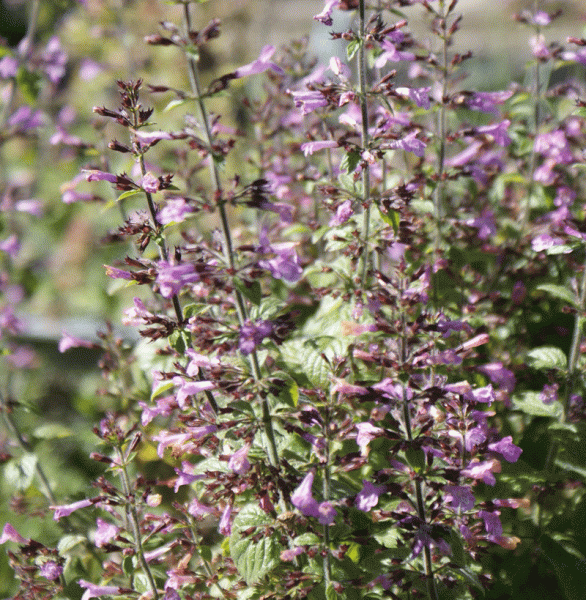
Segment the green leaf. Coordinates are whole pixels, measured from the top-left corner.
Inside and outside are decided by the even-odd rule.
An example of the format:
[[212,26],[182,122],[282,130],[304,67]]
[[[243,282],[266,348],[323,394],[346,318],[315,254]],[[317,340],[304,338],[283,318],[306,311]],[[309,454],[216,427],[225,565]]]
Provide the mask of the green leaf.
[[407,448],[404,452],[407,463],[417,472],[422,472],[425,468],[425,452],[421,449]]
[[60,556],[65,556],[72,550],[79,545],[85,543],[87,540],[86,536],[80,535],[64,535],[59,541],[57,547]]
[[548,292],[550,294],[555,297],[563,300],[572,306],[577,307],[577,302],[575,296],[569,289],[563,286],[555,284],[542,284],[537,286],[537,290]]
[[279,562],[279,557],[282,547],[277,541],[275,535],[271,537],[265,535],[257,541],[251,540],[261,532],[263,528],[268,527],[274,524],[273,519],[256,504],[249,504],[243,508],[235,518],[232,526],[232,530],[229,540],[230,554],[239,572],[249,586],[254,584],[276,567]]
[[153,390],[151,396],[151,400],[163,394],[173,388],[175,384],[171,381],[160,381],[157,385]]
[[17,85],[27,103],[31,104],[35,103],[40,92],[42,77],[37,73],[28,71],[25,67],[21,66],[17,72],[16,79]]
[[527,391],[514,396],[513,401],[513,407],[515,410],[519,410],[529,415],[557,418],[562,414],[562,404],[558,401],[554,401],[550,404],[546,404],[541,400],[539,392]]
[[526,355],[529,363],[534,369],[541,370],[547,370],[551,369],[564,370],[567,366],[567,359],[565,354],[561,349],[554,346],[543,346],[532,350]]
[[398,211],[390,210],[387,213],[383,212],[378,206],[379,213],[381,217],[385,223],[393,228],[395,235],[398,233],[400,224],[400,215]]
[[305,374],[314,387],[324,389],[328,387],[330,380],[330,371],[329,366],[322,356],[320,351],[315,350],[310,350],[303,356],[301,364]]
[[169,342],[172,348],[176,350],[181,355],[185,354],[186,348],[187,348],[183,334],[183,332],[179,330],[175,330],[169,337]]
[[74,432],[69,428],[59,423],[46,423],[34,429],[33,436],[38,439],[58,439],[73,436]]
[[556,576],[558,580],[559,588],[566,600],[580,600],[584,598],[584,591],[586,588],[586,560],[580,558],[569,552],[558,542],[549,536],[542,535],[540,539],[540,544],[539,549],[544,557],[553,568]]
[[134,196],[141,193],[141,190],[129,190],[124,192],[118,196],[117,201],[120,201],[126,199],[126,198]]
[[236,277],[233,279],[234,285],[239,292],[243,295],[251,302],[257,306],[260,306],[262,295],[261,288],[260,284],[258,280],[251,282],[245,282],[240,279]]
[[358,50],[360,46],[360,40],[356,39],[350,41],[346,49],[347,57],[349,61],[352,60]]
[[18,459],[10,460],[6,465],[4,471],[5,478],[8,484],[15,489],[21,491],[25,491],[31,486],[33,479],[37,462],[37,456],[31,453],[26,453]]
[[341,162],[340,169],[348,174],[353,173],[360,161],[361,156],[359,152],[355,150],[351,150],[347,152]]
[[319,537],[315,533],[307,532],[298,536],[293,540],[292,544],[297,546],[301,546],[308,545],[306,546],[315,545],[319,545],[320,541]]

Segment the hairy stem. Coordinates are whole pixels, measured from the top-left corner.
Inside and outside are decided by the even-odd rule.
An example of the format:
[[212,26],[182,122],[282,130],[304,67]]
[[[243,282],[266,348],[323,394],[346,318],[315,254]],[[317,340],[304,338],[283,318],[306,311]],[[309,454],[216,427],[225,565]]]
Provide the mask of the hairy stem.
[[[222,197],[222,186],[218,170],[213,155],[213,140],[209,118],[202,93],[197,60],[193,55],[187,54],[189,78],[192,91],[196,98],[201,117],[205,140],[209,150],[210,172],[218,210],[220,215],[224,254],[230,273],[235,273],[234,250],[229,222],[225,205],[225,201]],[[261,396],[262,416],[264,430],[267,440],[267,453],[272,467],[279,467],[279,458],[268,398],[265,394]],[[238,289],[234,286],[234,295],[236,302],[236,310],[240,327],[244,325],[247,319],[247,312],[244,297]],[[250,355],[250,362],[254,378],[257,382],[261,380],[261,373],[257,354],[254,349]],[[185,25],[187,32],[191,30],[191,18],[189,4],[183,3]]]
[[[358,55],[359,93],[362,120],[361,131],[361,144],[363,151],[368,149],[370,143],[368,129],[368,123],[367,84],[366,80],[367,70],[365,47],[365,0],[359,0],[359,33],[360,43]],[[371,207],[370,202],[370,171],[368,162],[365,161],[362,172],[362,179],[363,191],[362,195],[363,209],[363,241],[362,268],[361,283],[363,288],[367,281],[368,272],[370,267],[370,252],[368,248],[369,243]]]
[[131,487],[130,480],[126,464],[126,460],[121,449],[117,447],[117,452],[120,464],[120,471],[122,486],[126,501],[126,517],[132,531],[135,545],[135,550],[143,570],[147,577],[154,600],[158,600],[159,596],[155,581],[145,556],[141,537],[140,526],[136,504],[136,499]]

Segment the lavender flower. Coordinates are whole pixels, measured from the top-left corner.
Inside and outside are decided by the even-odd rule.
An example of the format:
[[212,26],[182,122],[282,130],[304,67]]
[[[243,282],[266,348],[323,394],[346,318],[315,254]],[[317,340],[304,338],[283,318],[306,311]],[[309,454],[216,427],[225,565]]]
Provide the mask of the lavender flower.
[[63,567],[53,560],[49,560],[44,562],[41,566],[39,570],[40,574],[47,579],[52,580],[57,580],[63,573]]
[[247,456],[250,449],[250,444],[245,444],[242,448],[235,452],[230,458],[228,462],[228,468],[236,473],[241,475],[245,473],[249,470],[251,466],[248,460]]
[[25,544],[30,541],[21,536],[17,531],[10,523],[6,523],[4,527],[0,536],[0,545],[4,544],[8,541],[10,541],[21,544]]
[[333,9],[339,6],[341,0],[327,0],[323,10],[317,15],[312,18],[317,21],[323,23],[324,25],[331,26],[333,23],[332,15]]
[[474,496],[468,486],[463,486],[445,485],[443,489],[446,495],[445,496],[446,500],[450,503],[450,507],[454,510],[459,512],[472,510],[475,500]]
[[378,486],[373,484],[367,480],[363,480],[363,488],[355,498],[355,507],[362,511],[368,512],[378,504],[379,496],[386,491],[386,486]]
[[492,451],[497,452],[503,456],[508,462],[516,462],[522,453],[522,449],[518,447],[512,443],[512,436],[506,436],[499,441],[488,445],[488,449]]
[[157,281],[161,295],[165,298],[170,298],[179,293],[182,288],[192,283],[200,281],[200,277],[193,263],[183,263],[176,265],[166,261],[162,260],[158,264],[158,268]]
[[239,350],[242,354],[247,355],[254,351],[259,344],[267,337],[273,333],[273,325],[271,321],[261,320],[254,323],[248,321],[240,328],[239,343]]
[[97,585],[87,581],[83,580],[78,580],[78,585],[86,590],[83,595],[81,600],[89,600],[92,598],[97,598],[104,596],[121,595],[122,591],[120,587],[116,586],[107,586]]
[[53,506],[49,507],[54,511],[54,520],[57,521],[61,519],[62,517],[66,517],[77,510],[91,506],[94,503],[90,500],[86,499],[84,500],[78,501],[68,505]]
[[315,475],[313,471],[309,471],[301,483],[296,489],[291,496],[291,502],[303,515],[317,518],[321,524],[328,525],[332,523],[337,513],[329,501],[319,503],[312,497],[312,487]]
[[318,91],[290,91],[289,93],[293,96],[294,102],[296,107],[301,109],[303,115],[306,115],[314,111],[319,108],[327,106],[328,102],[324,95]]
[[261,73],[269,69],[281,75],[285,75],[283,69],[271,61],[270,60],[276,49],[273,45],[266,45],[262,49],[258,59],[248,64],[237,69],[234,73],[236,78],[241,78],[249,75]]
[[94,542],[96,547],[100,548],[109,543],[117,536],[119,532],[119,528],[113,524],[109,523],[105,521],[100,518],[97,518],[97,529],[95,535]]

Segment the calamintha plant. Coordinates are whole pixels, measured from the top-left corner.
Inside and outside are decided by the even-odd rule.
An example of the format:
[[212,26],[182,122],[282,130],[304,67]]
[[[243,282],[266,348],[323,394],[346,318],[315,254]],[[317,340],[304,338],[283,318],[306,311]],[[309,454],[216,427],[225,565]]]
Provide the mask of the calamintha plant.
[[[139,343],[109,327],[92,343],[67,334],[59,343],[62,352],[81,347],[101,351],[100,421],[93,429],[91,494],[80,484],[76,497],[66,499],[42,467],[42,454],[19,428],[14,392],[2,392],[2,408],[9,432],[5,470],[24,492],[39,489],[47,497],[36,506],[63,528],[40,541],[25,537],[8,521],[1,536],[20,586],[12,598],[151,598],[155,600],[295,598],[526,598],[540,585],[554,585],[556,598],[579,598],[585,549],[577,528],[584,520],[582,335],[585,299],[582,183],[585,108],[578,79],[548,86],[543,74],[585,63],[582,37],[568,40],[569,49],[544,41],[547,28],[559,15],[535,4],[516,17],[533,31],[529,85],[482,91],[465,89],[464,68],[473,55],[452,50],[461,24],[457,0],[328,0],[315,20],[346,47],[346,57],[320,64],[310,56],[306,39],[279,48],[265,46],[256,60],[223,73],[204,70],[222,30],[218,18],[202,23],[205,1],[176,3],[176,22],[165,20],[143,40],[153,55],[172,52],[183,73],[117,79],[115,98],[94,107],[96,140],[84,143],[58,122],[59,143],[74,149],[81,174],[62,187],[65,203],[102,205],[120,221],[103,236],[113,293],[134,293],[121,322],[139,333]],[[412,14],[427,18],[430,38],[420,42],[408,27]],[[17,334],[9,308],[4,308],[3,332]],[[335,31],[334,14],[347,13],[349,29]],[[111,185],[114,202],[96,193],[100,181]],[[17,253],[9,236],[0,248],[11,260]],[[12,105],[20,79],[15,69],[8,98]],[[11,213],[3,209],[3,229],[9,231]],[[5,352],[16,367],[14,348]]]

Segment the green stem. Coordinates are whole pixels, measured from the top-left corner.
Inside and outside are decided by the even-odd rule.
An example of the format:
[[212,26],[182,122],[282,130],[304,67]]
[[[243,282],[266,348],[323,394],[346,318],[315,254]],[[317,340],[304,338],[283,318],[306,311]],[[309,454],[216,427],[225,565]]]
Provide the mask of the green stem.
[[[33,450],[30,445],[23,437],[11,414],[11,409],[7,405],[1,392],[0,393],[0,409],[3,415],[4,420],[8,430],[9,430],[21,449],[22,450],[27,453],[31,453]],[[58,503],[43,469],[39,463],[35,460],[35,470],[45,490],[45,495],[52,505],[57,505]]]
[[143,547],[135,496],[132,490],[124,456],[121,448],[116,448],[120,463],[121,480],[126,502],[126,516],[127,520],[130,524],[135,544],[135,550],[143,570],[147,577],[154,600],[159,600],[159,594],[151,570],[145,557]]
[[[168,263],[168,250],[164,240],[159,234],[162,228],[157,218],[156,208],[151,192],[144,192],[146,199],[149,211],[153,229],[156,233],[157,245],[159,249],[159,257]],[[183,327],[184,319],[183,312],[179,298],[177,294],[173,294],[172,298],[172,302],[174,310],[179,327]],[[215,414],[218,414],[219,408],[214,396],[210,390],[206,390],[204,393],[208,402]],[[144,159],[144,155],[140,152],[139,157],[139,163],[142,177],[146,176],[146,168]],[[202,370],[198,368],[198,377],[200,381],[204,379]],[[138,125],[137,117],[135,113],[135,126]]]
[[[330,479],[330,428],[329,407],[327,407],[325,413],[324,425],[325,443],[325,462],[323,472],[323,495],[324,501],[329,501],[331,484]],[[332,575],[331,573],[330,540],[329,524],[324,524],[324,543],[325,547],[324,566],[324,580],[326,591],[331,583]]]
[[[192,92],[196,98],[199,109],[204,131],[205,140],[209,150],[210,172],[217,205],[220,216],[224,255],[231,274],[235,273],[235,265],[232,238],[225,203],[222,197],[222,187],[219,174],[212,151],[212,145],[213,139],[209,119],[202,92],[197,61],[194,56],[188,54],[187,58],[190,83]],[[268,398],[264,394],[261,399],[263,425],[265,434],[268,442],[267,447],[267,453],[272,467],[279,467],[279,458]],[[234,295],[236,302],[236,310],[240,327],[244,325],[247,319],[247,312],[243,295],[234,285]],[[254,349],[250,356],[250,364],[255,381],[259,382],[262,378],[257,354]],[[188,3],[183,4],[186,33],[191,30],[191,17]]]
[[[367,69],[365,47],[366,40],[365,29],[366,22],[365,17],[365,0],[359,0],[359,33],[360,43],[358,55],[359,93],[362,120],[361,133],[361,145],[363,150],[368,150],[370,143],[368,129],[368,121],[367,86],[366,79]],[[364,208],[363,217],[363,258],[361,281],[362,287],[366,285],[370,262],[370,252],[368,248],[370,232],[370,217],[371,213],[370,196],[370,171],[368,162],[365,162],[362,173],[362,181],[363,189],[362,200]]]

